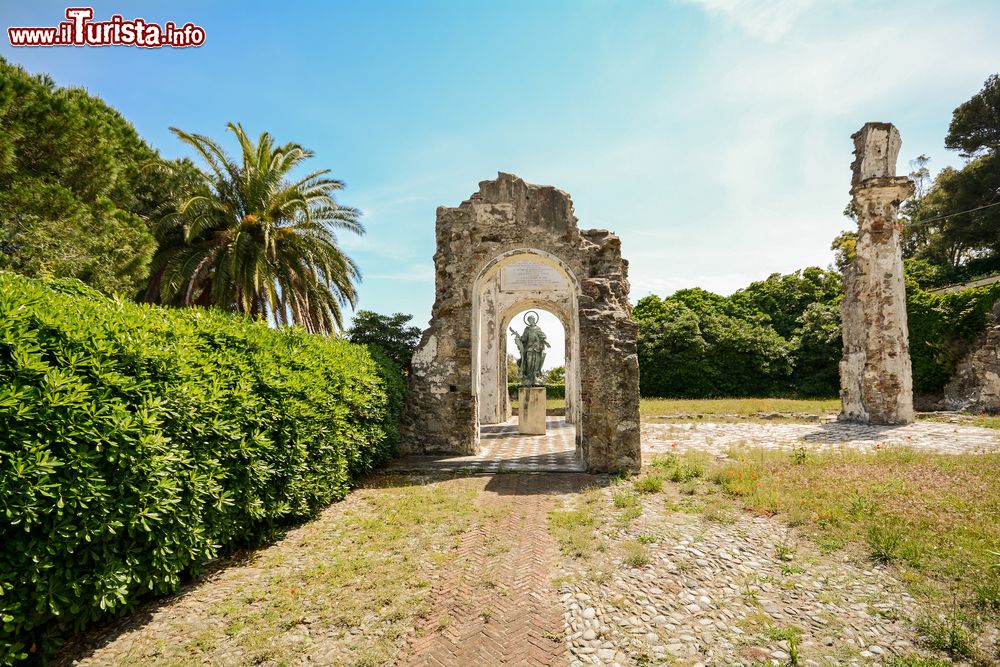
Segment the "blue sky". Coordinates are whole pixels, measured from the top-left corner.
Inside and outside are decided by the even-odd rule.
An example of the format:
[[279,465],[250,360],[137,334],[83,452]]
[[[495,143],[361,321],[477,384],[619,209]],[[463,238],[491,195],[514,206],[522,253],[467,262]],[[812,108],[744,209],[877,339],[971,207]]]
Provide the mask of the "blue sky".
[[[768,274],[831,263],[830,242],[848,223],[840,214],[848,198],[851,133],[870,120],[894,122],[904,138],[899,167],[921,152],[931,156],[933,169],[962,162],[942,145],[953,108],[979,90],[986,77],[1000,68],[1000,2],[984,1],[695,0],[661,1],[357,2],[93,2],[96,20],[118,13],[159,23],[192,21],[207,30],[206,44],[199,49],[76,48],[12,49],[3,35],[0,55],[33,71],[49,72],[58,84],[83,86],[121,111],[167,157],[186,154],[168,126],[221,137],[229,119],[315,150],[314,167],[328,167],[348,185],[340,201],[363,210],[368,236],[341,240],[365,272],[359,308],[410,313],[424,327],[432,301],[435,207],[455,206],[502,170],[570,192],[582,227],[608,228],[619,234],[631,266],[632,298],[699,285],[726,294]],[[0,1],[2,25],[55,25],[63,16],[66,3]]]

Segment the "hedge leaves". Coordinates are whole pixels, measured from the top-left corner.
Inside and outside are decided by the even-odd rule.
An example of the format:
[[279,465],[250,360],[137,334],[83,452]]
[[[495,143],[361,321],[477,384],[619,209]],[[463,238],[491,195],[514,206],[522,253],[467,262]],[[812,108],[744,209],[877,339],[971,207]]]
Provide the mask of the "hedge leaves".
[[294,329],[278,329],[202,309],[168,309],[110,300],[74,281],[41,282],[0,271],[0,626],[0,664],[11,664],[32,652],[49,653],[59,632],[123,608],[144,594],[173,592],[185,575],[230,546],[258,542],[284,523],[309,516],[325,504],[343,497],[358,478],[392,453],[396,443],[396,421],[402,397],[400,372],[385,361],[376,361],[364,347]]

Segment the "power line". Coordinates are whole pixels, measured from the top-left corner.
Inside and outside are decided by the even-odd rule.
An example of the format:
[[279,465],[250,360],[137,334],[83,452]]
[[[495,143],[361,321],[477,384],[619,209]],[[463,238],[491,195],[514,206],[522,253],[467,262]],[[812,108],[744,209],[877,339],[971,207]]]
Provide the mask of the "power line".
[[938,216],[928,219],[910,223],[907,224],[907,227],[914,227],[928,224],[949,218],[989,208],[996,206],[1000,206],[1000,202],[996,202],[964,211]]

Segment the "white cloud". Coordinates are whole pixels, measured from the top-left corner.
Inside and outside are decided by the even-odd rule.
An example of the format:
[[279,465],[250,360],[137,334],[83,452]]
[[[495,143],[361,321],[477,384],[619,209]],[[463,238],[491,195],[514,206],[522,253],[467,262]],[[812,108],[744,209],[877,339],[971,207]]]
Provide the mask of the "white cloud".
[[749,33],[768,42],[775,42],[792,29],[798,18],[815,4],[815,0],[682,0],[686,3],[700,5],[707,13],[720,15],[729,22],[735,24]]
[[417,283],[433,283],[434,279],[434,267],[430,264],[422,264],[418,265],[414,265],[403,271],[390,273],[378,273],[368,274],[364,276],[365,278],[398,282]]

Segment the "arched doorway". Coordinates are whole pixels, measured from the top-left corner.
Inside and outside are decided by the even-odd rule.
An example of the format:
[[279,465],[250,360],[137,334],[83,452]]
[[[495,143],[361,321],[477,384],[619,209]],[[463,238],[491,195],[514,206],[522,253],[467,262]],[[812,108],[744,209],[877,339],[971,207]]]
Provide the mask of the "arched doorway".
[[496,180],[480,182],[480,190],[456,208],[437,208],[435,268],[435,301],[429,326],[413,356],[407,400],[401,423],[401,448],[405,454],[457,454],[472,458],[480,454],[482,428],[506,421],[506,330],[514,314],[530,307],[544,309],[560,318],[566,333],[568,417],[576,427],[574,441],[578,460],[592,472],[616,472],[640,467],[637,326],[631,317],[626,261],[621,257],[620,240],[607,230],[579,230],[569,195],[555,188],[529,184],[512,174],[500,174]]
[[532,248],[517,248],[498,255],[485,263],[473,284],[472,336],[474,355],[472,366],[474,396],[477,407],[476,439],[478,444],[481,426],[506,422],[510,415],[506,372],[507,338],[506,333],[516,314],[530,308],[545,310],[560,319],[565,333],[567,421],[578,426],[573,440],[579,445],[582,437],[578,412],[580,403],[579,354],[579,282],[568,265],[552,253]]
[[[506,354],[501,353],[501,373],[506,369],[508,388],[513,383],[520,383],[520,373],[516,363],[519,354],[512,330],[521,333],[526,324],[526,318],[530,313],[538,316],[537,324],[547,336],[548,347],[542,371],[546,373],[546,385],[561,384],[565,388],[567,359],[566,344],[569,339],[568,320],[552,312],[544,305],[530,304],[523,310],[517,308],[507,320],[505,332]],[[546,398],[563,404],[552,407],[564,408],[566,402],[564,398],[565,392],[559,393],[550,391]],[[507,414],[509,419],[514,411],[517,397],[514,392],[507,392],[509,397]],[[551,375],[558,367],[562,371],[559,379],[551,379]],[[576,380],[575,373],[569,378],[571,390]],[[568,357],[572,364],[573,352],[571,348]],[[574,421],[571,409],[568,419]]]

